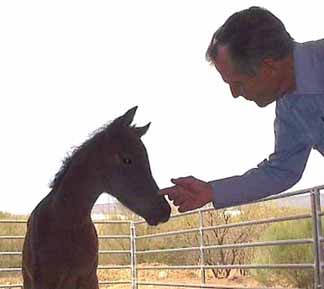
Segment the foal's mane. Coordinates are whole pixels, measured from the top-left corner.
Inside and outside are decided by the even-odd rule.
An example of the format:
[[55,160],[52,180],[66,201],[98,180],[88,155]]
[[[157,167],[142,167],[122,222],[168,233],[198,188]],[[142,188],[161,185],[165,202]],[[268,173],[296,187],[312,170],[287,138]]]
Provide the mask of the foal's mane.
[[[109,135],[108,131],[110,131],[113,127],[114,131],[117,130],[121,131],[120,130],[121,126],[117,121],[119,119],[115,119],[115,120],[104,125],[98,129],[97,129],[89,135],[88,139],[79,146],[77,146],[73,147],[72,151],[67,153],[67,155],[63,161],[62,160],[62,165],[58,172],[55,175],[54,179],[50,182],[49,187],[53,189],[54,189],[59,185],[66,174],[71,163],[73,158],[80,152],[86,150],[89,146],[94,145],[99,142],[103,141],[103,138],[104,134]],[[130,129],[135,130],[135,126],[129,126]]]

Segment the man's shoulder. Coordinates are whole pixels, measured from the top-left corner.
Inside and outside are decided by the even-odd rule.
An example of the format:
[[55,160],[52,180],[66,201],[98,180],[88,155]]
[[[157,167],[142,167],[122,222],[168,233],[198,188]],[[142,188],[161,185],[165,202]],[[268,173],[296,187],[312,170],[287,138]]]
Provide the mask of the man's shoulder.
[[294,58],[296,81],[297,88],[295,93],[301,94],[324,93],[324,39],[320,39],[320,40],[304,42],[305,43],[295,43],[294,50]]
[[315,40],[303,42],[295,42],[295,48],[300,49],[315,49],[324,48],[324,38],[316,40]]

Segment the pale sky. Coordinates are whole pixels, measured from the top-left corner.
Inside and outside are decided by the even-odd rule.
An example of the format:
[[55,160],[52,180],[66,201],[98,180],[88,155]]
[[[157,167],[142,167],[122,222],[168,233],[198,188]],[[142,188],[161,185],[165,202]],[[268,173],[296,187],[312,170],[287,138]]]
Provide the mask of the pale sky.
[[[16,213],[29,213],[49,191],[48,185],[60,167],[62,161],[73,146],[81,144],[92,131],[119,116],[135,105],[139,107],[134,121],[140,126],[152,121],[150,129],[143,139],[148,152],[154,177],[160,187],[169,186],[169,178],[191,175],[206,181],[241,174],[255,166],[273,152],[274,144],[273,126],[274,116],[274,104],[262,109],[242,99],[233,99],[227,86],[215,70],[205,60],[204,55],[213,32],[234,12],[255,5],[266,7],[282,20],[293,37],[299,42],[324,38],[323,26],[321,22],[323,11],[321,1],[294,1],[266,1],[180,1],[174,0],[152,1],[68,1],[12,1],[0,1],[0,123],[1,135],[0,166],[0,210]],[[324,160],[317,151],[313,150],[302,180],[290,190],[323,185]]]

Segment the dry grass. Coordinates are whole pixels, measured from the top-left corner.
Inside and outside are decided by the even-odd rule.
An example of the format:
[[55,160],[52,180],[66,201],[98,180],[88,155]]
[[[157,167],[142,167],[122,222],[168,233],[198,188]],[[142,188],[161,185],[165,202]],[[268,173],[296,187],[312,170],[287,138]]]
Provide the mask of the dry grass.
[[20,274],[12,273],[2,273],[4,274],[0,274],[0,285],[7,285],[18,284],[22,284],[22,278]]

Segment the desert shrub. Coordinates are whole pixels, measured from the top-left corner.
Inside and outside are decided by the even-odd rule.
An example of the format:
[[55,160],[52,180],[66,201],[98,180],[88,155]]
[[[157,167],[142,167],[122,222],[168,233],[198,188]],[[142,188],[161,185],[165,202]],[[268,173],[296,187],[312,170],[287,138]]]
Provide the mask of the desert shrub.
[[[26,223],[0,223],[0,236],[24,236],[26,231]],[[0,239],[0,252],[21,252],[23,244],[23,239],[15,239]],[[21,265],[21,255],[0,255],[0,268],[19,268]],[[14,215],[4,212],[0,212],[0,220],[26,220],[27,218],[26,216]]]
[[[137,242],[137,250],[150,250],[159,249],[180,248],[198,246],[197,238],[198,232],[194,232],[192,233],[186,233],[169,236],[165,236],[156,238],[151,238],[139,239]],[[191,252],[170,252],[164,253],[142,254],[138,254],[137,259],[138,263],[161,263],[171,265],[184,264],[196,264],[199,257],[197,252]],[[137,236],[146,235],[167,232],[183,230],[194,228],[197,228],[198,224],[198,219],[197,215],[190,215],[174,219],[164,224],[154,227],[148,226],[146,223],[136,227]]]
[[[273,246],[258,248],[255,252],[254,263],[259,264],[283,264],[288,263],[292,264],[307,263],[314,263],[314,254],[312,245],[304,244],[302,245],[289,245]],[[252,270],[252,273],[258,281],[266,285],[270,285],[275,280],[284,284],[288,284],[295,287],[302,288],[313,288],[313,270],[305,269],[282,269],[278,270],[266,269],[260,270]],[[259,241],[270,241],[294,239],[306,239],[312,237],[312,224],[310,220],[300,220],[298,221],[278,223],[270,225],[264,232]]]

